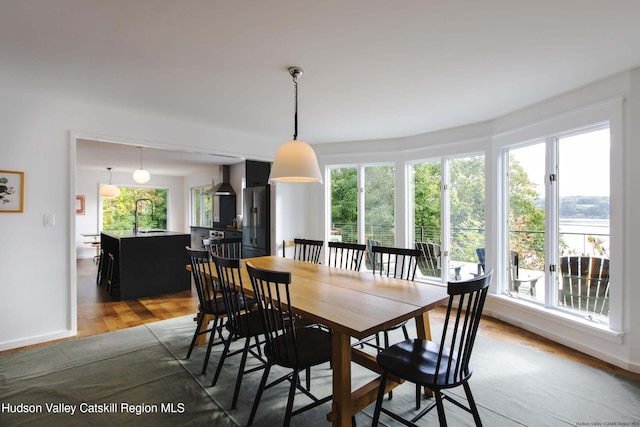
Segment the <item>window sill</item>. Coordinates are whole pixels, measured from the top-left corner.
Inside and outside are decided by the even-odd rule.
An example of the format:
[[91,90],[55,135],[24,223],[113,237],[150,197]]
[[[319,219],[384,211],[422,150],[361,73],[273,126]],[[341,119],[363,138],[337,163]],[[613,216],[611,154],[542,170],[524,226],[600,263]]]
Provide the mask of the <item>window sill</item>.
[[507,295],[488,294],[488,301],[489,315],[496,318],[545,336],[549,335],[549,325],[563,327],[617,344],[622,344],[625,332],[612,330],[605,324],[592,321],[555,309],[550,309],[535,303],[521,299],[512,298]]

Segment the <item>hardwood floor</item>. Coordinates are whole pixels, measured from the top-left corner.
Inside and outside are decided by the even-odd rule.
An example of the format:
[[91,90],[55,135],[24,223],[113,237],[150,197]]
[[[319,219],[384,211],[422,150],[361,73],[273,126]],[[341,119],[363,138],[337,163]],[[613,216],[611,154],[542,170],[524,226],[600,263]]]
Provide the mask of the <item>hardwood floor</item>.
[[[180,316],[197,313],[197,296],[194,290],[164,296],[119,302],[116,289],[112,298],[108,295],[104,286],[96,286],[96,266],[89,258],[77,261],[78,310],[78,336],[55,342],[64,341],[103,333]],[[484,316],[479,331],[481,335],[562,357],[600,369],[640,380],[640,374],[632,373],[522,329],[493,318]],[[441,308],[430,312],[433,319],[443,318],[445,310]],[[49,342],[28,347],[35,347],[52,344]],[[4,351],[0,354],[21,350],[20,349]]]
[[78,337],[93,335],[189,314],[197,313],[197,296],[194,291],[187,291],[164,296],[126,301],[119,301],[118,289],[114,288],[113,297],[109,296],[104,286],[97,286],[96,281],[97,266],[90,260],[79,260],[77,264],[78,312]]

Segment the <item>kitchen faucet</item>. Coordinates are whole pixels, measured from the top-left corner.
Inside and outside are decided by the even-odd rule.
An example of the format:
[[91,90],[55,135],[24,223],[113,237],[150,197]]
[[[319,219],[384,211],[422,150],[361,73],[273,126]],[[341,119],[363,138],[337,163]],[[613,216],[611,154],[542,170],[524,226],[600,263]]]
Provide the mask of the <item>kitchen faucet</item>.
[[139,224],[138,219],[138,210],[139,202],[149,202],[151,205],[151,219],[153,219],[154,215],[154,205],[152,200],[147,198],[143,198],[145,199],[137,199],[135,202],[135,211],[134,230],[134,234],[138,234],[138,228]]

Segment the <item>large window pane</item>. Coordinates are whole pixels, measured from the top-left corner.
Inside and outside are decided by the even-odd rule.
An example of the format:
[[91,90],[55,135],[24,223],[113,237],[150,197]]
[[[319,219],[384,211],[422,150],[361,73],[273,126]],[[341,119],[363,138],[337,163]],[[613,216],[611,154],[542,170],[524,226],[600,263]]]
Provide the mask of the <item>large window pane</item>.
[[449,161],[449,175],[450,245],[450,256],[449,275],[456,279],[468,278],[475,274],[485,272],[478,254],[485,248],[485,160],[483,155],[456,159]]
[[609,128],[558,139],[559,172],[558,177],[559,226],[558,252],[560,272],[557,285],[558,305],[569,310],[578,312],[595,320],[607,318],[609,309],[608,293],[609,289],[609,260],[610,238],[609,234],[610,218],[609,212],[610,198],[610,151]]
[[331,168],[331,228],[329,238],[330,241],[341,241],[347,243],[358,243],[358,230],[357,226],[358,212],[358,171],[356,167]]
[[135,221],[136,201],[143,199],[150,199],[151,203],[146,201],[138,204],[138,230],[153,229],[166,230],[167,226],[167,189],[161,189],[126,187],[120,187],[121,192],[118,197],[111,199],[103,198],[103,225],[102,229],[106,231],[115,230],[133,230]]
[[364,168],[364,203],[365,239],[373,239],[381,242],[382,246],[395,246],[395,168],[392,166],[368,166]]
[[544,142],[509,150],[508,155],[509,210],[508,222],[509,232],[508,252],[506,261],[509,268],[505,292],[515,296],[544,302],[545,228],[545,160],[546,146]]
[[207,193],[207,191],[210,186],[202,186],[200,187],[195,187],[191,189],[191,209],[192,217],[191,224],[195,226],[211,227],[213,223],[213,196]]
[[413,164],[411,168],[412,174],[414,227],[416,247],[422,250],[424,255],[419,264],[419,276],[438,279],[442,278],[441,237],[442,233],[441,210],[441,161],[436,161]]

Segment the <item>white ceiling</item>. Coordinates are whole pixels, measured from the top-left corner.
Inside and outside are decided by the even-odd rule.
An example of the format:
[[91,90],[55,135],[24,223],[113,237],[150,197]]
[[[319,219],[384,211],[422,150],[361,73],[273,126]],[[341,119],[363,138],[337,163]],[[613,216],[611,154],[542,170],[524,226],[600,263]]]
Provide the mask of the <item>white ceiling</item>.
[[139,146],[121,144],[90,140],[78,139],[76,143],[76,168],[90,170],[104,170],[106,175],[106,167],[112,167],[114,172],[132,172],[142,166],[153,175],[184,176],[201,172],[211,172],[213,165],[230,165],[244,160],[196,152],[180,152],[149,147],[142,147],[142,154]]
[[222,128],[270,136],[276,141],[290,140],[293,130],[293,84],[286,68],[299,65],[306,71],[299,84],[299,138],[311,143],[402,137],[488,120],[616,73],[640,66],[640,0],[547,0],[525,1],[503,0],[295,0],[234,1],[224,0],[133,0],[129,1],[85,0],[0,0],[0,84],[38,93],[168,116]]

